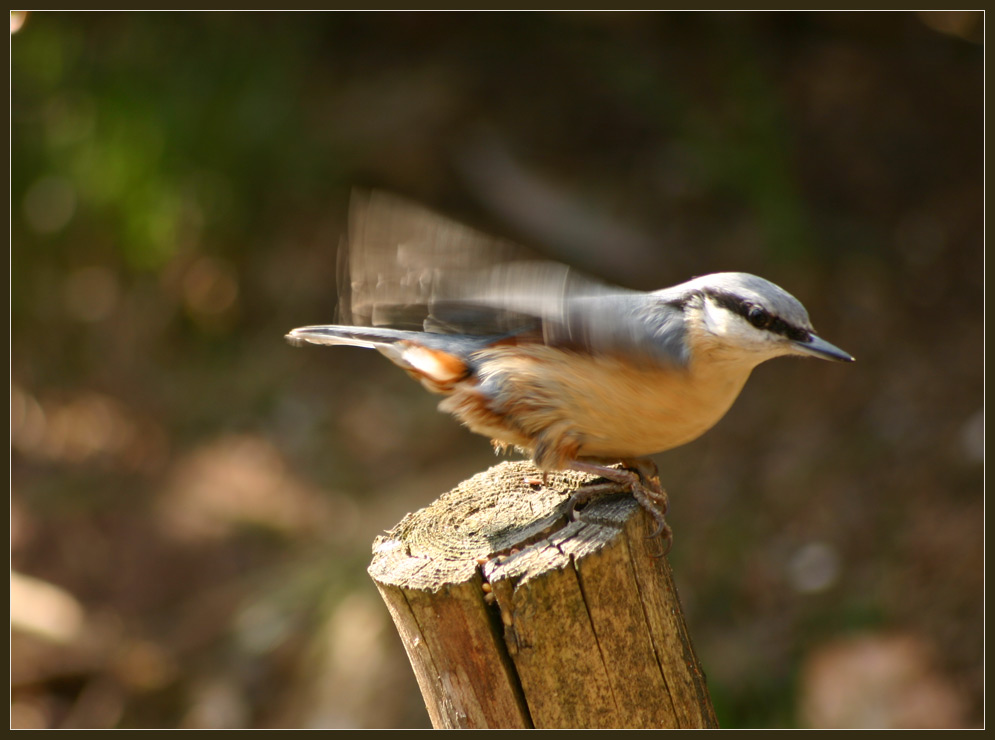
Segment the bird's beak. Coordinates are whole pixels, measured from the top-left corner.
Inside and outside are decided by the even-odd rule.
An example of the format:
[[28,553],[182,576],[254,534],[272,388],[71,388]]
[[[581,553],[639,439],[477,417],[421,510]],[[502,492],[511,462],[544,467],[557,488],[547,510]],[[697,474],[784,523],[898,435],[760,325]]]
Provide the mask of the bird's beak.
[[846,362],[852,362],[856,359],[839,348],[813,334],[809,334],[809,337],[805,340],[793,341],[792,344],[799,353],[816,357],[821,359]]

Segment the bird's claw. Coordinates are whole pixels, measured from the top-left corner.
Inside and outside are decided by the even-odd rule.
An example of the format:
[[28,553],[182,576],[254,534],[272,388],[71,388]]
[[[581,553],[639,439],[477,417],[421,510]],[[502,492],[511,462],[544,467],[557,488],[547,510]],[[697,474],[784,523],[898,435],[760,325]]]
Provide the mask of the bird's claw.
[[632,488],[632,495],[642,507],[655,521],[657,525],[653,532],[645,538],[650,541],[659,537],[663,543],[663,551],[652,557],[662,557],[669,553],[673,542],[673,533],[666,521],[665,515],[669,508],[669,500],[658,479],[648,480],[640,476],[639,480],[634,482]]
[[657,526],[647,539],[662,538],[663,546],[662,552],[652,557],[662,557],[669,553],[673,540],[673,533],[666,521],[665,516],[669,508],[669,498],[660,483],[655,466],[650,460],[625,461],[627,469],[606,468],[587,463],[574,462],[574,468],[582,471],[601,475],[611,482],[587,484],[575,491],[570,500],[569,511],[570,517],[576,519],[576,507],[601,494],[630,492],[643,509],[653,518]]

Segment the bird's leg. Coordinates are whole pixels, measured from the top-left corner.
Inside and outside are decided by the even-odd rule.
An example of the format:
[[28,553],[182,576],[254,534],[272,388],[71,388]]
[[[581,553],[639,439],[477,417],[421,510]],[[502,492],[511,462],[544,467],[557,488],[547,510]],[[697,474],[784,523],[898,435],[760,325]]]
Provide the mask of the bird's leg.
[[652,461],[644,459],[623,461],[627,466],[631,464],[635,471],[624,469],[616,469],[592,463],[575,460],[569,462],[567,468],[602,477],[611,482],[607,484],[594,484],[582,486],[572,496],[570,502],[571,516],[576,507],[601,494],[630,491],[635,499],[657,523],[657,528],[647,539],[662,537],[665,544],[661,555],[665,555],[669,550],[672,543],[672,531],[666,522],[665,515],[668,508],[668,499],[660,484],[655,465]]

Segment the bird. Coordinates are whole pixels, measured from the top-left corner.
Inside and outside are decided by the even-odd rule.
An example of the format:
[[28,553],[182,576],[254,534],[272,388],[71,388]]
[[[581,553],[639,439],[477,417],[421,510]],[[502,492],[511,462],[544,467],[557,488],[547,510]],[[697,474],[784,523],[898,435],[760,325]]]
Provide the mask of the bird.
[[646,292],[609,285],[557,262],[535,258],[522,247],[464,226],[398,196],[380,191],[355,191],[350,209],[349,233],[340,252],[339,324],[299,326],[285,336],[292,345],[343,345],[375,349],[433,393],[444,396],[438,407],[503,450],[512,447],[529,456],[542,474],[569,469],[598,476],[606,482],[582,487],[571,496],[571,513],[594,496],[607,492],[629,492],[657,523],[652,537],[661,537],[669,551],[673,534],[665,518],[669,503],[651,455],[685,445],[707,432],[728,412],[756,365],[782,355],[852,363],[854,357],[817,335],[801,302],[776,284],[747,272],[721,272],[703,275],[670,287]]

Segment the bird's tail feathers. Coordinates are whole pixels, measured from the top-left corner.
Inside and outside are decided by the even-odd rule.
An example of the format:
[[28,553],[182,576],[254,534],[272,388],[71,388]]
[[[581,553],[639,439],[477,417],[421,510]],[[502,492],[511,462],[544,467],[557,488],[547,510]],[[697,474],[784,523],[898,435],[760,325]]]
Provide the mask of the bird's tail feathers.
[[416,340],[422,334],[418,332],[372,327],[363,327],[332,325],[320,325],[296,328],[286,335],[286,339],[291,345],[302,346],[306,344],[354,346],[377,349],[384,348],[404,340]]
[[472,370],[468,358],[472,351],[486,345],[492,339],[454,335],[445,335],[384,328],[325,325],[303,327],[292,330],[286,337],[287,341],[298,346],[305,344],[356,346],[375,349],[420,381],[431,391],[444,394],[452,391],[454,384],[467,377]]

